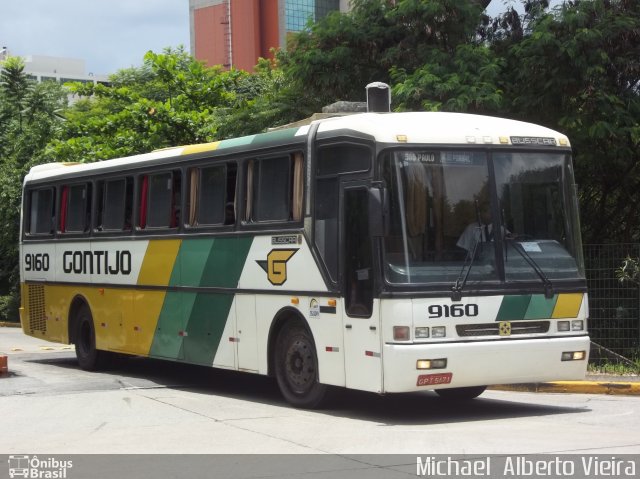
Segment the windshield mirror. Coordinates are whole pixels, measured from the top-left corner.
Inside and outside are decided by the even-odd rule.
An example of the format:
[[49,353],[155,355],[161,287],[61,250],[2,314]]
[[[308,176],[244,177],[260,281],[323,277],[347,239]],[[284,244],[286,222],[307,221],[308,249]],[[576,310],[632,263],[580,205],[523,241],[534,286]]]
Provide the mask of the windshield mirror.
[[477,241],[479,243],[468,280],[472,282],[482,280],[497,280],[489,188],[489,172],[486,153],[474,151],[453,151],[405,150],[384,153],[382,168],[383,179],[389,192],[389,233],[384,239],[385,257],[385,274],[388,282],[397,284],[440,283],[452,283],[457,279],[469,253]]

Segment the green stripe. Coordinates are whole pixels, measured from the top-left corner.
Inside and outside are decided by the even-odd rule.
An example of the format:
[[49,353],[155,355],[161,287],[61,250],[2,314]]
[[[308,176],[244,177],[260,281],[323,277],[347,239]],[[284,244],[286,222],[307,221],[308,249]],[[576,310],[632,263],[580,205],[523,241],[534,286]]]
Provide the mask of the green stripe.
[[538,319],[551,318],[552,316],[553,310],[556,304],[558,296],[556,295],[549,299],[542,295],[533,295],[530,303],[527,309],[524,319]]
[[234,139],[222,140],[219,146],[218,145],[218,150],[223,149],[236,147],[241,146],[250,145],[253,141],[256,135],[250,135],[252,136],[247,136]]
[[[233,294],[215,293],[167,292],[149,355],[185,360],[192,363],[211,365],[213,361],[225,327],[233,301]],[[249,237],[230,237],[226,238],[189,239],[182,242],[170,280],[170,286],[177,286],[237,287],[253,238]],[[186,332],[186,336],[179,336],[180,331]]]
[[554,295],[553,297],[548,299],[543,295],[517,295],[513,296],[504,296],[495,321],[506,321],[529,320],[551,318],[558,299],[558,295]]
[[271,144],[278,144],[294,138],[299,129],[297,128],[287,128],[289,129],[279,130],[272,132],[246,136],[232,139],[221,140],[217,150],[250,145],[255,146],[265,146]]
[[[233,294],[199,293],[194,304],[187,326],[188,336],[185,340],[185,359],[189,362],[208,365],[212,364],[219,345],[233,301]],[[239,237],[237,238],[216,238],[213,242],[210,254],[200,282],[201,286],[237,287],[253,238],[249,237]]]
[[524,319],[531,300],[531,295],[518,295],[514,296],[504,296],[504,297],[497,316],[496,321],[507,321],[520,320]]

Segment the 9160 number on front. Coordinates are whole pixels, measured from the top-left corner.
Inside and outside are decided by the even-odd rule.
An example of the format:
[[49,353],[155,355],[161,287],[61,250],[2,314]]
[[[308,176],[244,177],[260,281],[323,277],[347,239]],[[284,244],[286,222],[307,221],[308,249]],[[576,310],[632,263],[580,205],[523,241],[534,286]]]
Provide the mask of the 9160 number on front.
[[467,316],[468,317],[474,317],[479,315],[479,309],[477,304],[470,303],[465,305],[462,304],[446,305],[433,304],[428,306],[428,313],[430,319],[445,317],[454,317],[454,318]]

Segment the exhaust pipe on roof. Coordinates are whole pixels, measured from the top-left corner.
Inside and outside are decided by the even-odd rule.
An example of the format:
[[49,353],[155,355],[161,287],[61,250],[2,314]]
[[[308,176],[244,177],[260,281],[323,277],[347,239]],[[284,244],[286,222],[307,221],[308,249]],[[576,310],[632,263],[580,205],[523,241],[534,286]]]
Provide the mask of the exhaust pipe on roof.
[[367,109],[368,112],[390,112],[391,94],[389,85],[382,82],[374,82],[366,85]]

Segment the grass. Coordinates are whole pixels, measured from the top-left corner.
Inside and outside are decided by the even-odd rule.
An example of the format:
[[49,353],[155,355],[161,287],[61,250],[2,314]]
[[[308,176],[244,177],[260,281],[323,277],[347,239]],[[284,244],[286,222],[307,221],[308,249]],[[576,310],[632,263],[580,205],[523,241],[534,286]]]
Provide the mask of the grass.
[[594,364],[590,363],[587,370],[588,374],[596,374],[617,375],[621,376],[638,375],[640,374],[640,359],[636,359],[635,361],[629,361],[629,363],[614,363],[605,361],[599,364]]

